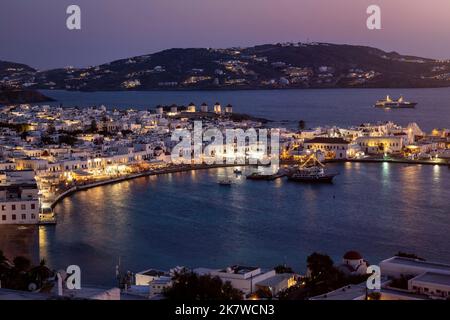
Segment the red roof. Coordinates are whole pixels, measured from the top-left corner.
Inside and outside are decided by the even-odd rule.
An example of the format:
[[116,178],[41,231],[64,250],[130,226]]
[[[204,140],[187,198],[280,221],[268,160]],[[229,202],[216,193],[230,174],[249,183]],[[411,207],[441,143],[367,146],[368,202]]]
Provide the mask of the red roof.
[[360,253],[356,251],[349,251],[344,254],[343,258],[347,260],[358,260],[362,259],[362,257]]

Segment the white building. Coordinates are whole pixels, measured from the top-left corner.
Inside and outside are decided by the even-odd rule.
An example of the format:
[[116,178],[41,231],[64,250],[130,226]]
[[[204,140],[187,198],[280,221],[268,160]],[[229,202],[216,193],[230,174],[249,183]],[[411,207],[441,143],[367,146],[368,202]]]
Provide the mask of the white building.
[[408,290],[412,293],[425,296],[431,299],[445,299],[450,297],[450,265],[434,262],[423,261],[418,259],[414,259],[401,257],[392,257],[392,258],[385,260],[380,263],[381,273],[383,276],[387,276],[391,278],[410,277],[408,281]]
[[162,276],[157,278],[156,278],[152,281],[149,284],[149,297],[151,298],[163,294],[165,290],[169,289],[172,285],[173,284],[172,277],[170,276]]
[[372,136],[368,137],[357,137],[356,142],[366,154],[392,153],[397,153],[401,152],[405,143],[405,138],[407,141],[407,136],[403,135],[397,135],[393,136],[382,136],[376,137]]
[[450,275],[450,265],[435,262],[431,262],[408,258],[395,256],[391,258],[384,260],[380,263],[381,272],[383,276],[386,276],[396,278],[403,276],[416,276],[422,274],[426,272],[430,272]]
[[344,254],[342,263],[339,267],[340,270],[347,274],[356,275],[362,275],[366,274],[368,264],[366,260],[364,260],[360,253],[356,251],[349,251]]
[[0,162],[0,171],[11,170],[15,170],[16,168],[16,164],[13,162]]
[[160,277],[165,276],[169,276],[169,273],[162,271],[153,269],[149,269],[135,274],[135,284],[138,286],[148,286],[151,282]]
[[215,103],[214,108],[214,112],[217,113],[221,113],[221,107],[220,103],[216,102],[218,103]]
[[208,274],[212,276],[212,277],[217,276],[224,282],[230,282],[232,286],[247,295],[256,291],[257,289],[257,284],[261,282],[269,279],[276,276],[275,270],[264,271],[257,267],[250,267],[235,265],[224,269],[220,269],[216,270],[214,269],[202,268],[194,269],[194,272],[200,275]]
[[413,278],[408,281],[408,290],[418,294],[422,294],[427,296],[433,299],[446,299],[450,297],[450,274],[445,274],[430,272],[426,272]]
[[208,112],[208,105],[206,103],[202,103],[201,107],[199,108],[201,108],[201,112]]
[[196,107],[194,103],[190,103],[187,108],[187,112],[190,113],[195,113],[196,111]]
[[4,186],[0,186],[0,224],[36,224],[39,220],[39,206],[38,189],[36,183],[32,184],[21,184]]
[[317,137],[310,140],[304,141],[304,148],[314,152],[318,151],[322,151],[325,155],[326,159],[347,159],[347,151],[349,147],[349,142],[341,138]]

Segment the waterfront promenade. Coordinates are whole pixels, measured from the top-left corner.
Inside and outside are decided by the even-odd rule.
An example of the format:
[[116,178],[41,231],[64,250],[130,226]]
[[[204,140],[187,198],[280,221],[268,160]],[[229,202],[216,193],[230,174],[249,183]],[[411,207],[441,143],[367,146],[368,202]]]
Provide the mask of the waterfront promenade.
[[[141,177],[189,171],[194,170],[201,170],[227,167],[244,166],[239,164],[214,164],[210,165],[206,164],[193,164],[191,165],[183,164],[181,165],[170,165],[164,168],[148,170],[141,172],[123,175],[118,177],[110,178],[98,181],[86,182],[78,183],[65,189],[58,193],[52,201],[50,206],[53,208],[64,198],[71,195],[76,192],[104,185],[116,183]],[[340,162],[376,163],[387,163],[417,165],[429,165],[450,166],[449,160],[442,159],[426,160],[417,160],[390,158],[389,159],[372,157],[367,157],[369,158],[338,160],[326,160],[325,162],[333,163]],[[282,165],[289,165],[298,164],[298,161],[288,160],[283,160],[279,163]]]
[[141,172],[124,175],[118,177],[110,178],[98,181],[76,183],[76,184],[65,189],[58,193],[52,201],[50,207],[53,208],[62,200],[66,197],[71,195],[76,192],[100,186],[116,183],[141,177],[165,174],[182,172],[194,170],[214,169],[215,168],[230,167],[241,166],[243,165],[231,164],[215,164],[209,165],[205,164],[189,165],[184,164],[180,165],[171,165],[165,168],[149,170]]

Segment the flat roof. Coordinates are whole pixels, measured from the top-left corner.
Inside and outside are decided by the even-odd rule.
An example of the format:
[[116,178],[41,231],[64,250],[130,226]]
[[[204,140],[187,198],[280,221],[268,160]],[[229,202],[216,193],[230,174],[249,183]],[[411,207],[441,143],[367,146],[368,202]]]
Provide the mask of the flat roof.
[[401,265],[410,266],[420,268],[431,268],[444,271],[450,273],[450,265],[441,263],[424,261],[415,259],[402,257],[397,257],[397,256],[384,261],[382,262],[387,263],[391,263]]
[[310,298],[310,300],[352,300],[362,297],[360,296],[365,296],[366,292],[366,282],[356,285],[349,285],[335,290],[321,295]]
[[136,273],[140,275],[155,276],[161,276],[168,275],[168,272],[154,269],[150,269],[140,272]]
[[449,286],[450,288],[450,275],[437,273],[433,272],[426,272],[420,275],[419,275],[412,279],[412,281],[418,281],[425,282],[442,285]]

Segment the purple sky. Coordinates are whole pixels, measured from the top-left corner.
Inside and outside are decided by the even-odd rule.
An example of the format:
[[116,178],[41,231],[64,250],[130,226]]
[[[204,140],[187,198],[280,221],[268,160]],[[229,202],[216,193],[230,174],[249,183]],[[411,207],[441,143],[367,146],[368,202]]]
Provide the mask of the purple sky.
[[[286,41],[313,41],[370,45],[384,50],[433,58],[450,58],[450,0],[419,1],[405,0],[0,0],[0,59],[25,63],[40,69],[68,66],[88,66],[126,57],[150,53],[173,47],[218,47],[245,46]],[[82,31],[70,31],[65,28],[66,9],[69,4],[78,4],[82,11]],[[382,10],[382,31],[369,31],[366,27],[366,8],[371,4],[378,4]]]

